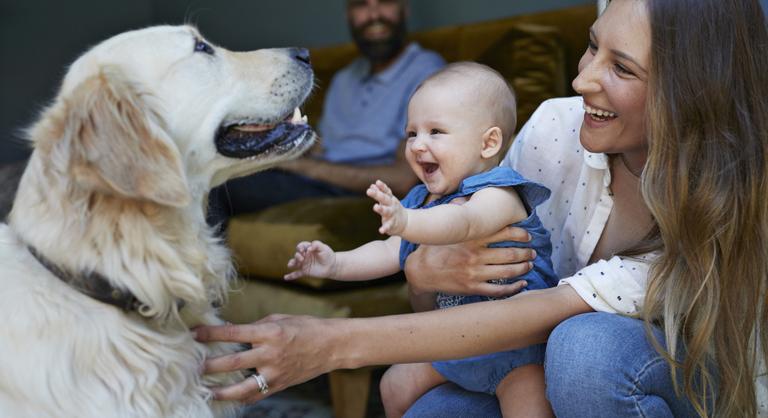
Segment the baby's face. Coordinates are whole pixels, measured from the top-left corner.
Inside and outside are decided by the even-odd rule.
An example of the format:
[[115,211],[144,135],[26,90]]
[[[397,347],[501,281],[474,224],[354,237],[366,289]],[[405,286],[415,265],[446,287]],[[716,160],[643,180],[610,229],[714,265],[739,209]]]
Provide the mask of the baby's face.
[[481,156],[483,134],[492,127],[490,113],[486,109],[482,109],[482,100],[476,100],[468,86],[464,86],[459,83],[445,83],[438,81],[425,84],[413,95],[409,103],[408,111],[406,158],[412,169],[433,195],[446,195],[456,191],[462,180],[485,170],[487,163]]

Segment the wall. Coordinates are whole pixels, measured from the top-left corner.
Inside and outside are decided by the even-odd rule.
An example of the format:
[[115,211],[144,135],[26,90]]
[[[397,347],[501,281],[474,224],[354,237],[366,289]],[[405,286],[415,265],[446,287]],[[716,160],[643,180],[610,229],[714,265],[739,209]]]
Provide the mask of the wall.
[[53,95],[64,73],[66,65],[72,61],[88,46],[115,33],[147,24],[153,17],[152,0],[136,0],[124,3],[119,12],[111,2],[96,0],[59,1],[47,0],[26,0],[22,1],[0,0],[0,163],[18,160],[26,155],[27,144],[22,139],[21,130],[29,123]]

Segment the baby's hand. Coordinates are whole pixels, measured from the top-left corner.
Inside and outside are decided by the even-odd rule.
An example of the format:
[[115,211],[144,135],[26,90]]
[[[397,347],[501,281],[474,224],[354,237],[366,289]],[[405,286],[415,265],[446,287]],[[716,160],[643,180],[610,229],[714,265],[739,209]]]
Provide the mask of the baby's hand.
[[335,273],[336,255],[334,251],[327,245],[320,241],[306,242],[306,241],[298,244],[296,248],[296,252],[293,258],[288,262],[287,267],[293,271],[283,276],[285,280],[293,280],[305,276],[309,276],[325,278],[333,278]]
[[390,189],[384,182],[377,180],[376,183],[371,185],[366,193],[370,197],[376,200],[378,203],[374,205],[373,210],[382,217],[382,225],[379,229],[380,234],[397,235],[402,233],[406,227],[408,218],[406,210],[399,201],[392,193]]

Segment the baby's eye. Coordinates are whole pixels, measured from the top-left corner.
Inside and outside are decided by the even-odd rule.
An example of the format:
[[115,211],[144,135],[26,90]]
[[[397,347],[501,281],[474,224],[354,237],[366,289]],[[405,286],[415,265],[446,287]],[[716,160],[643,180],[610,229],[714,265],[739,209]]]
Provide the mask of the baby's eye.
[[441,130],[437,129],[431,129],[430,134],[432,135],[436,135],[444,133]]
[[407,131],[406,136],[407,138],[411,138],[416,136],[416,133],[413,131]]

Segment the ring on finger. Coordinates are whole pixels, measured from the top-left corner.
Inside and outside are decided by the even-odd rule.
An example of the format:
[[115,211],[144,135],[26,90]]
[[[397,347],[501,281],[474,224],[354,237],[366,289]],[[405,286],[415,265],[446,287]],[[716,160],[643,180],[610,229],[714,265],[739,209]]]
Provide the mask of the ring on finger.
[[264,376],[258,373],[256,373],[249,376],[252,378],[257,382],[259,392],[262,394],[267,394],[269,391],[269,386]]

